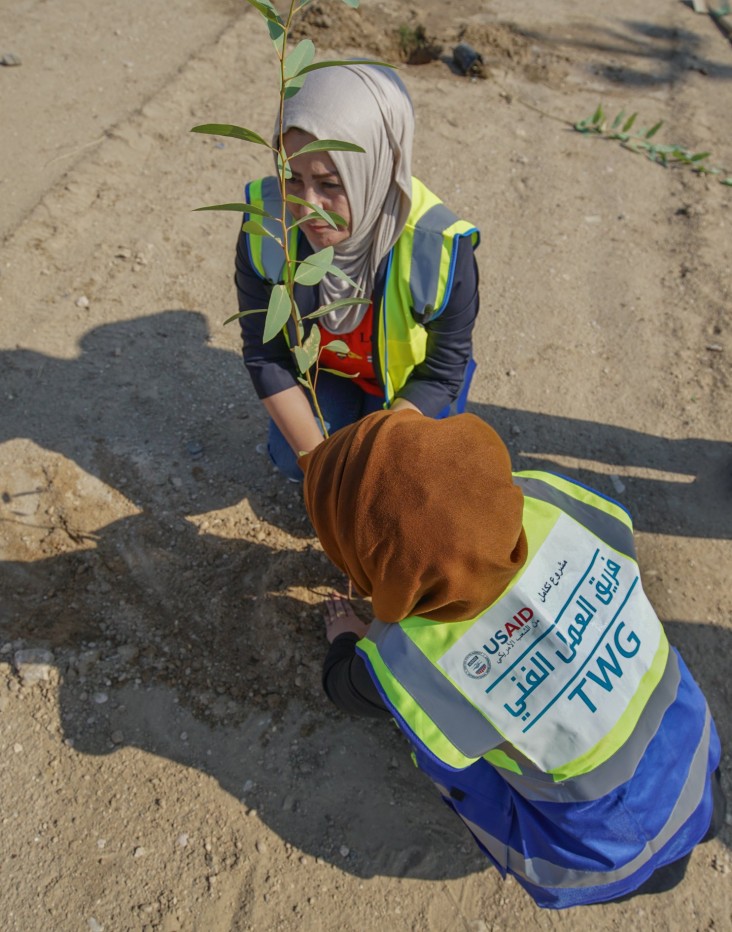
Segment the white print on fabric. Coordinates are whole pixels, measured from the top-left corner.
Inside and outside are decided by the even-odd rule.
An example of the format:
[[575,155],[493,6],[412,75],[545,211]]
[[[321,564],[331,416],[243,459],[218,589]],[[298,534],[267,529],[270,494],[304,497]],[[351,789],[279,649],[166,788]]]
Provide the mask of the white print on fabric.
[[661,626],[641,586],[636,563],[613,550],[562,513],[519,583],[500,601],[476,620],[468,632],[444,654],[437,664],[514,746],[545,770],[556,769],[590,750],[619,720],[656,655],[661,636]]

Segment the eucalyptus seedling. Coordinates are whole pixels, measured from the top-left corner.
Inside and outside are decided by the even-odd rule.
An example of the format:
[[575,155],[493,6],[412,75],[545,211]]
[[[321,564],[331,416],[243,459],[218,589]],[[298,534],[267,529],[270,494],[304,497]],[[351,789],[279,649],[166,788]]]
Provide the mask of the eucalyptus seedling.
[[[289,155],[284,149],[283,134],[285,101],[299,92],[308,73],[317,69],[354,64],[369,64],[391,67],[387,63],[365,59],[315,61],[315,47],[311,39],[303,39],[288,50],[288,38],[295,18],[312,0],[291,0],[287,12],[279,14],[270,0],[246,0],[262,17],[275,50],[279,67],[279,106],[276,144],[251,129],[229,124],[205,124],[192,127],[193,132],[225,136],[262,146],[271,151],[276,164],[281,195],[281,214],[275,215],[256,205],[240,203],[229,203],[202,207],[197,210],[225,210],[243,213],[245,218],[242,228],[247,234],[272,239],[282,251],[283,263],[280,282],[273,284],[267,307],[248,310],[230,316],[224,323],[229,323],[249,314],[266,314],[262,339],[267,342],[281,332],[291,318],[294,323],[295,341],[291,348],[298,374],[298,380],[308,392],[325,437],[329,434],[317,398],[317,381],[321,351],[327,349],[357,358],[343,341],[335,340],[322,344],[320,327],[313,325],[307,335],[304,320],[317,318],[339,307],[371,303],[368,296],[349,297],[322,306],[303,318],[294,295],[295,284],[318,285],[326,275],[338,276],[356,288],[356,283],[333,263],[334,247],[327,247],[302,260],[296,258],[297,230],[301,224],[315,214],[335,230],[347,224],[342,216],[286,192],[286,183],[292,175],[290,164],[297,156],[315,152],[338,151],[365,152],[359,145],[334,139],[313,140]],[[311,214],[295,221],[288,210],[288,204],[304,206]],[[348,7],[357,8],[360,0],[342,0]]]
[[592,135],[611,140],[616,140],[624,147],[635,153],[643,154],[649,160],[666,167],[674,164],[688,166],[697,173],[724,176],[719,178],[720,183],[732,187],[732,176],[719,167],[711,166],[708,162],[710,152],[693,152],[680,145],[658,143],[654,138],[664,122],[660,120],[648,129],[634,127],[638,114],[633,112],[629,117],[621,110],[611,123],[600,104],[592,115],[574,124],[572,128],[586,135]]

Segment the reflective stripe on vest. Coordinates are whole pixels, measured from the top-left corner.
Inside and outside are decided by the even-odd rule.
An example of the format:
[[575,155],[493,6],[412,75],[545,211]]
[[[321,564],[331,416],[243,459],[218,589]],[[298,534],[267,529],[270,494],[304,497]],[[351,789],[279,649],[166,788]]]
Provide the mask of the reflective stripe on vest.
[[[677,801],[664,825],[652,839],[648,840],[636,856],[615,870],[581,870],[536,857],[525,858],[521,852],[506,845],[483,828],[463,817],[465,823],[480,842],[500,864],[529,883],[548,888],[582,888],[609,884],[629,877],[652,859],[655,855],[684,825],[693,815],[700,803],[707,784],[708,758],[711,734],[711,716],[707,709],[703,732],[695,749],[686,779]],[[440,786],[442,793],[449,798],[449,792]]]
[[[282,241],[282,225],[278,219],[281,215],[282,203],[278,179],[272,175],[246,185],[244,196],[246,203],[262,207],[273,217],[263,217],[258,214],[247,215],[247,219],[252,219],[259,223],[271,234]],[[251,264],[259,275],[271,284],[279,283],[283,280],[284,258],[284,251],[277,241],[269,236],[247,234],[246,238]],[[292,230],[290,244],[291,256],[295,255],[297,232]]]
[[[667,664],[662,678],[642,712],[634,730],[629,738],[618,751],[588,774],[582,774],[558,783],[552,776],[541,771],[509,745],[503,749],[508,761],[495,764],[490,754],[484,755],[501,773],[502,778],[527,800],[563,803],[591,801],[600,798],[631,779],[652,738],[656,733],[666,712],[676,698],[681,676],[676,652],[669,651]],[[510,761],[514,766],[505,766]]]
[[[477,247],[480,235],[473,225],[459,219],[417,179],[412,179],[412,207],[404,229],[388,257],[383,299],[376,336],[376,352],[385,387],[387,403],[406,382],[415,365],[423,361],[426,355],[427,335],[423,325],[441,315],[452,291],[458,239],[469,235]],[[283,249],[270,237],[246,234],[251,264],[259,276],[270,283],[281,282],[284,263]],[[248,184],[245,190],[245,200],[277,217],[281,215],[281,197],[277,178],[269,177]],[[254,214],[253,218],[281,240],[281,224]],[[291,232],[290,250],[292,256],[296,253],[297,230]]]
[[380,369],[383,374],[387,405],[406,382],[414,367],[426,357],[427,334],[423,326],[439,317],[448,302],[452,289],[458,241],[461,237],[471,236],[475,248],[479,242],[479,233],[473,225],[459,219],[431,192],[418,179],[412,178],[412,207],[404,229],[389,255],[376,343]]
[[534,767],[551,774],[554,781],[566,781],[596,769],[627,744],[628,762],[615,761],[622,772],[638,760],[628,741],[649,704],[649,719],[658,721],[674,697],[666,689],[657,690],[667,668],[668,642],[641,586],[634,560],[630,519],[620,506],[570,481],[544,473],[532,472],[515,476],[526,494],[524,524],[529,544],[529,559],[509,589],[481,615],[465,622],[446,624],[413,617],[397,625],[375,624],[359,645],[390,707],[417,743],[449,767],[462,769],[483,755],[500,766],[494,755],[502,755],[511,771],[527,770],[520,765],[511,766],[511,751],[516,748]]

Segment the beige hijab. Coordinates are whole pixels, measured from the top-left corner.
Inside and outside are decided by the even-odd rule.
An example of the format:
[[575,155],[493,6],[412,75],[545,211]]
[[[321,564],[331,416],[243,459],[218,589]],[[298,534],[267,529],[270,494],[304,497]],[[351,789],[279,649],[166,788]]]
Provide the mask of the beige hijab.
[[[414,127],[413,108],[407,91],[394,69],[356,64],[319,69],[309,73],[300,91],[284,103],[284,131],[297,128],[319,139],[337,139],[355,143],[365,149],[364,153],[333,151],[328,153],[338,171],[344,186],[351,212],[351,236],[335,248],[334,263],[358,284],[358,292],[340,278],[328,275],[320,284],[320,299],[323,304],[354,296],[371,296],[377,267],[402,232],[411,207],[411,162]],[[320,321],[332,332],[349,333],[359,324],[365,313],[366,305],[351,305],[331,312]]]
[[306,508],[322,545],[331,560],[348,575],[362,595],[372,596],[374,615],[383,622],[398,622],[413,614],[439,621],[467,620],[487,608],[503,592],[527,559],[528,548],[523,526],[523,494],[513,479],[508,451],[494,430],[473,414],[464,414],[437,421],[410,410],[377,412],[339,430],[299,461],[305,474],[304,493]]

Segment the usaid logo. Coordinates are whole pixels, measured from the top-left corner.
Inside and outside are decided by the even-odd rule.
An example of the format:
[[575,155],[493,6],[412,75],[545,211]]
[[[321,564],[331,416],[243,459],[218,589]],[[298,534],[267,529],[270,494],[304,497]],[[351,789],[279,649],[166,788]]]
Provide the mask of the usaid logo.
[[474,679],[480,679],[485,677],[490,672],[491,662],[487,654],[481,651],[475,650],[467,654],[463,661],[463,670],[466,675]]

